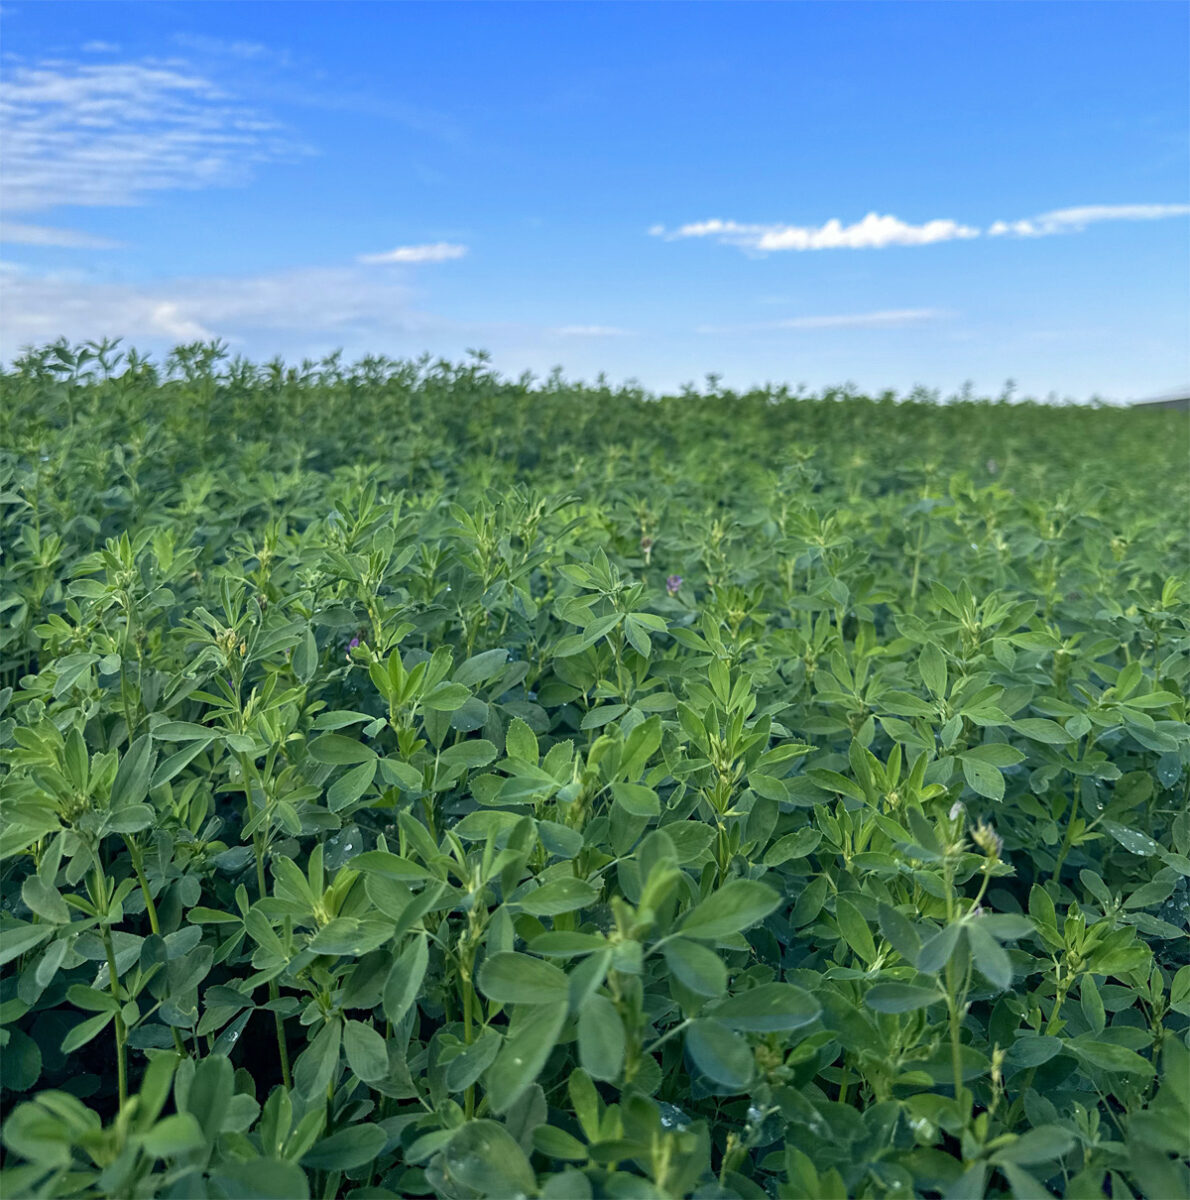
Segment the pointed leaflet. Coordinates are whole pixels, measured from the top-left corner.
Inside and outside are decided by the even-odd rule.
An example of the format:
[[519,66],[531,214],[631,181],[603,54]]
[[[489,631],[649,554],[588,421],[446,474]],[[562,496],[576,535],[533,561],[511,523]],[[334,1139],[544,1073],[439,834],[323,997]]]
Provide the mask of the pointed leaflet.
[[688,1029],[685,1036],[687,1050],[698,1069],[711,1080],[736,1092],[744,1091],[752,1079],[754,1067],[753,1055],[747,1041],[715,1020],[703,1019],[694,1021]]
[[704,940],[717,940],[745,930],[762,920],[777,908],[781,899],[777,892],[766,885],[756,881],[737,879],[729,882],[707,897],[687,913],[681,928],[682,936]]
[[478,987],[488,998],[498,1002],[537,1005],[551,1004],[566,999],[568,992],[567,976],[560,968],[535,957],[510,951],[503,951],[490,956],[484,962],[478,974]]
[[559,1003],[515,1010],[504,1045],[486,1074],[487,1097],[493,1113],[501,1114],[509,1110],[537,1077],[554,1047],[567,1015],[568,1003],[564,1000]]
[[593,1078],[610,1082],[618,1077],[622,1068],[625,1054],[625,1035],[620,1016],[611,1000],[602,994],[597,993],[588,997],[580,1010],[578,1020],[578,1038],[579,1060],[582,1066]]
[[386,1018],[395,1026],[400,1022],[417,997],[428,964],[428,954],[425,934],[420,934],[410,941],[392,966],[383,991],[382,1005]]

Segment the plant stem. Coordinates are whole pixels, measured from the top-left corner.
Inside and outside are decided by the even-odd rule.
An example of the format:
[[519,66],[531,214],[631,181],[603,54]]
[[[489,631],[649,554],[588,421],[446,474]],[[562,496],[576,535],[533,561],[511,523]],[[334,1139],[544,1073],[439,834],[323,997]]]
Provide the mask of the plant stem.
[[[292,1086],[288,1052],[284,1028],[284,1017],[275,1009],[273,1013],[282,1080],[287,1089]],[[263,899],[267,893],[264,866],[264,835],[260,829],[254,829],[253,841],[258,889],[258,898]],[[239,756],[247,810],[250,822],[255,819],[255,806],[252,799],[252,782],[250,776],[250,764],[245,753],[240,752]],[[279,989],[276,979],[268,981],[269,1000],[274,1003],[279,999]]]
[[[114,1024],[115,1032],[119,1106],[122,1111],[127,1102],[126,1038],[127,1031],[121,1010],[122,1006],[116,1010]],[[110,990],[114,1001],[120,1006],[120,990],[114,948],[109,924],[104,923],[102,937],[109,969],[109,977]],[[97,877],[97,883],[102,887],[102,876]],[[105,894],[105,888],[100,894]]]

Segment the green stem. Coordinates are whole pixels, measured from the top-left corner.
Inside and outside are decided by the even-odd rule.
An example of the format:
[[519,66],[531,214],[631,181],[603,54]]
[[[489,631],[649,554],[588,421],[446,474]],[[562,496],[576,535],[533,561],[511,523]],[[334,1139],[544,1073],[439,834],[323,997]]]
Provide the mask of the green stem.
[[914,564],[911,582],[910,598],[915,599],[918,590],[919,582],[919,577],[922,555],[922,549],[924,542],[925,525],[923,524],[919,526],[919,535],[916,549],[914,555]]
[[143,868],[143,857],[137,844],[131,836],[126,834],[124,839],[144,901],[152,933],[160,936],[160,926],[157,912]]
[[[120,1110],[124,1108],[128,1100],[127,1089],[126,1045],[127,1031],[121,1009],[117,1009],[114,1022],[117,1060],[118,1093]],[[111,935],[110,925],[104,924],[103,929],[103,939],[109,970],[111,994],[118,1005],[120,1004],[120,992],[113,941]]]
[[120,991],[114,946],[111,935],[109,899],[106,880],[97,849],[93,845],[92,854],[94,862],[93,885],[93,899],[101,920],[102,939],[109,968],[109,985],[112,996],[118,1007],[115,1016],[115,1037],[116,1043],[119,1105],[122,1110],[127,1100],[127,1083],[125,1045],[127,1032],[121,1010]]
[[[473,1010],[475,999],[474,989],[471,980],[471,971],[474,959],[473,953],[461,975],[463,994],[463,1028],[465,1044],[470,1045],[473,1040]],[[466,1088],[464,1095],[464,1112],[467,1119],[473,1118],[475,1107],[475,1089],[473,1084]]]
[[[280,1066],[284,1086],[288,1089],[292,1086],[289,1059],[282,1014],[274,1009],[273,1014]],[[253,831],[253,842],[259,898],[263,899],[267,893],[264,865],[264,834],[259,828]],[[249,822],[255,819],[255,806],[252,799],[252,782],[251,775],[255,773],[254,767],[250,772],[250,764],[245,753],[240,752],[239,757]],[[274,1004],[279,998],[279,989],[276,979],[268,981],[269,1000]]]
[[[957,1005],[949,991],[953,984],[953,972],[948,963],[948,995],[947,999],[949,1015],[952,1068],[956,1106],[960,1105],[963,1088],[962,1079],[961,1038],[960,1018]],[[962,1123],[966,1126],[966,1117]]]
[[[1017,1099],[1013,1103],[1006,1120],[1006,1127],[1011,1129],[1023,1110],[1024,1098],[1032,1084],[1039,1068],[1035,1066],[1029,1070],[1020,1088]],[[1060,1017],[1060,1012],[1070,987],[1075,980],[1071,979],[1065,988],[1059,987],[1055,990],[1054,1006],[1042,1034],[1048,1036],[1055,1027]]]
[[[143,856],[134,838],[130,835],[123,835],[143,897],[152,933],[160,937],[160,927],[158,915],[143,868]],[[181,1056],[186,1054],[183,1040],[178,1029],[171,1026],[171,1031],[175,1048]]]

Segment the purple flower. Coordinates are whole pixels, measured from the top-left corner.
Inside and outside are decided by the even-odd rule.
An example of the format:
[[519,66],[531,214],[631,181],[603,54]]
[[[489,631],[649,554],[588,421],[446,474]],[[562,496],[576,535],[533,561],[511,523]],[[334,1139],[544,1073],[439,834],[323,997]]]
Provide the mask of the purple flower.
[[667,592],[671,596],[676,596],[683,583],[683,579],[680,575],[672,574],[667,578],[666,583]]
[[360,645],[360,639],[357,637],[353,637],[350,641],[348,645],[349,650],[356,648]]

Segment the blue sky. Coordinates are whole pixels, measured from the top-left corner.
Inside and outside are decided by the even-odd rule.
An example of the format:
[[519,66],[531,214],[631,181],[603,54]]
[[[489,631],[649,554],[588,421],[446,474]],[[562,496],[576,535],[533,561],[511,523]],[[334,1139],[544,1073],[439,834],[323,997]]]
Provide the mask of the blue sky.
[[157,353],[177,341],[216,335],[250,357],[316,358],[330,351],[461,357],[469,346],[488,349],[501,372],[635,379],[658,391],[717,372],[733,387],[765,382],[955,391],[966,381],[994,395],[1012,378],[1020,393],[1129,400],[1190,383],[1189,7],[1176,3],[405,3],[3,3],[1,11],[3,355],[31,342],[112,335]]

